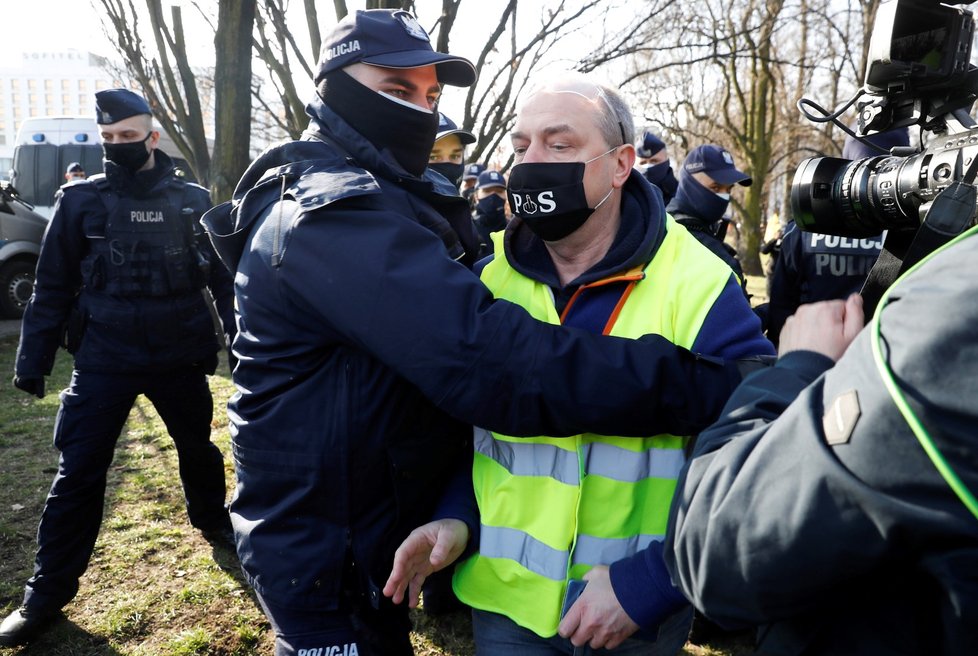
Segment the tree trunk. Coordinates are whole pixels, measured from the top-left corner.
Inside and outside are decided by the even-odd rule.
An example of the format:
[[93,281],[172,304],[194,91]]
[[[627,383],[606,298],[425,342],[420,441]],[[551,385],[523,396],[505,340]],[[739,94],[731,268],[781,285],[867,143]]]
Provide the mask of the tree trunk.
[[212,199],[215,204],[230,199],[235,186],[250,162],[250,125],[251,121],[252,33],[256,9],[256,0],[219,3],[218,26],[215,36],[215,138],[210,177]]

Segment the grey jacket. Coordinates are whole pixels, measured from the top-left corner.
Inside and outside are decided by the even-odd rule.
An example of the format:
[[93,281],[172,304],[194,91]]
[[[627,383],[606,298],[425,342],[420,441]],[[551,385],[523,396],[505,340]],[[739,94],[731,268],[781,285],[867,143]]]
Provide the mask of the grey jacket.
[[[868,325],[834,367],[828,359],[810,352],[794,352],[745,380],[731,398],[719,421],[701,435],[673,503],[665,560],[675,583],[705,614],[726,625],[757,625],[760,654],[978,654],[978,520],[937,469],[891,397],[871,350],[876,339]],[[929,260],[894,286],[889,305],[881,310],[879,347],[895,381],[936,447],[973,498],[978,492],[978,312],[974,266],[978,258],[978,238],[970,236]]]

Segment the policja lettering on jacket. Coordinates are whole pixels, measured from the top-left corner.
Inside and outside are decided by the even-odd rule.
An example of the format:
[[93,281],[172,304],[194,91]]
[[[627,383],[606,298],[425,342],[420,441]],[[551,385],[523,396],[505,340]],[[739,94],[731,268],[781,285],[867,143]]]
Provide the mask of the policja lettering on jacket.
[[164,222],[164,213],[161,211],[144,211],[134,210],[130,212],[130,219],[132,222],[143,223],[149,223]]
[[357,644],[355,642],[351,643],[346,643],[342,645],[334,645],[327,647],[304,649],[297,650],[297,656],[359,656]]

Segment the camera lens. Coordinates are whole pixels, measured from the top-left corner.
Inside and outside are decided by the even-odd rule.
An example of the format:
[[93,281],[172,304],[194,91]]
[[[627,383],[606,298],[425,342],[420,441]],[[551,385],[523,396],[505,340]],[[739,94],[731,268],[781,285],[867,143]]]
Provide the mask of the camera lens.
[[794,219],[803,230],[828,234],[857,237],[870,237],[880,234],[884,230],[916,229],[920,222],[918,211],[921,201],[919,194],[922,177],[926,176],[926,159],[922,154],[907,158],[881,156],[852,161],[828,157],[807,159],[798,166],[791,190],[791,206]]

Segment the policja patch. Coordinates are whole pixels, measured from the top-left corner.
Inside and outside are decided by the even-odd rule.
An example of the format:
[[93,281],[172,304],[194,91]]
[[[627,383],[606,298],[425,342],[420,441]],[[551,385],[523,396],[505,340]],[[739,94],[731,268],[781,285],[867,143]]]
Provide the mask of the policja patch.
[[848,442],[861,414],[857,392],[853,389],[836,397],[822,418],[822,423],[826,441],[830,445],[844,444]]

